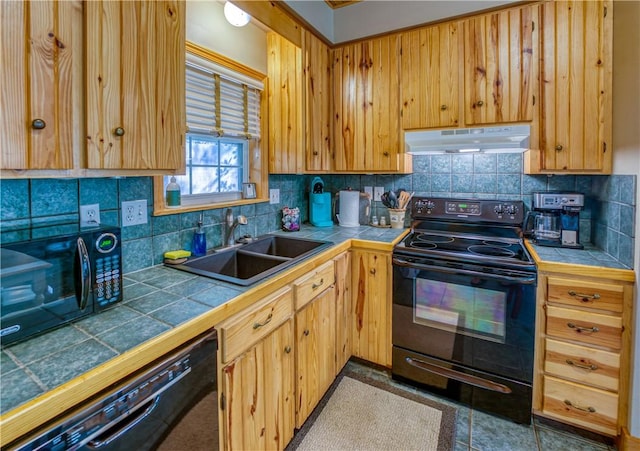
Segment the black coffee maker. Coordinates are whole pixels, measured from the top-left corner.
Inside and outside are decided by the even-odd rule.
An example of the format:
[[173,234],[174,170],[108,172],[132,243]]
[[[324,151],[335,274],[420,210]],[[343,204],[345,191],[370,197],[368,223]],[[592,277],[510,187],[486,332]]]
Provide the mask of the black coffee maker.
[[564,247],[578,249],[582,249],[579,238],[579,213],[584,206],[584,197],[582,193],[550,191],[546,192],[533,192],[533,210],[526,215],[524,226],[524,233],[526,237],[533,238],[538,245],[556,247]]

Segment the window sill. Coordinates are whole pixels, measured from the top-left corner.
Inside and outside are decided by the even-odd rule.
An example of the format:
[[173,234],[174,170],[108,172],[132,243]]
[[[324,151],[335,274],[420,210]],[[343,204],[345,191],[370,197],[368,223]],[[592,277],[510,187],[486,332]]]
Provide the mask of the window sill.
[[176,207],[166,207],[164,204],[164,198],[163,198],[160,205],[154,205],[153,216],[159,216],[198,211],[217,209],[236,206],[246,205],[265,202],[269,202],[269,198],[260,198],[236,200],[225,202],[221,202],[209,204],[192,205]]

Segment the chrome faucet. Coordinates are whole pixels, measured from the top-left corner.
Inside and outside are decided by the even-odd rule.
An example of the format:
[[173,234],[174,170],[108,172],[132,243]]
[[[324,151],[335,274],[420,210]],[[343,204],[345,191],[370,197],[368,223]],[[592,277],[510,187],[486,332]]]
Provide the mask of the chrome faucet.
[[238,215],[234,222],[233,211],[229,208],[226,212],[226,226],[225,245],[226,247],[235,245],[234,232],[235,228],[240,224],[245,225],[247,224],[247,218],[243,215]]

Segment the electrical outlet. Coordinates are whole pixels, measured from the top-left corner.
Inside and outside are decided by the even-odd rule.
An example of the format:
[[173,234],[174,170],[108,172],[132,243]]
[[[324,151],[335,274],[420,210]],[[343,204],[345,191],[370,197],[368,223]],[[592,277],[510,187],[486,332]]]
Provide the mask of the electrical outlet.
[[270,198],[270,204],[276,204],[280,203],[280,190],[278,189],[271,189],[269,190]]
[[365,186],[364,188],[364,192],[369,195],[369,198],[372,199],[373,199],[373,187],[369,186]]
[[376,201],[381,201],[381,197],[384,192],[384,187],[375,187],[374,189],[374,193],[373,200]]
[[147,215],[147,200],[136,200],[134,201],[125,201],[121,203],[122,211],[121,210],[122,218],[122,226],[124,227],[142,224],[146,224],[148,222]]
[[99,204],[92,204],[88,205],[80,205],[80,220],[81,226],[96,226],[100,224],[100,211]]

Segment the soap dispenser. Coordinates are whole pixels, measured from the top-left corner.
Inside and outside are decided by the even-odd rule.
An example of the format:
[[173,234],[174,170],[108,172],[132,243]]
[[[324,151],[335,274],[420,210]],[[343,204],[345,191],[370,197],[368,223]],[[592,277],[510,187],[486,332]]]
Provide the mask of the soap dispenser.
[[194,256],[204,256],[206,253],[206,239],[204,230],[203,225],[203,215],[201,214],[198,222],[197,223],[197,229],[193,236],[192,249]]

